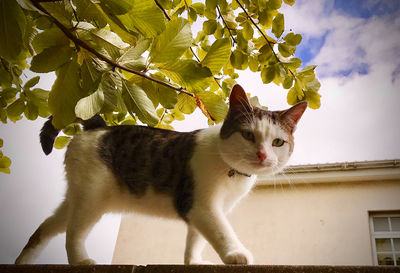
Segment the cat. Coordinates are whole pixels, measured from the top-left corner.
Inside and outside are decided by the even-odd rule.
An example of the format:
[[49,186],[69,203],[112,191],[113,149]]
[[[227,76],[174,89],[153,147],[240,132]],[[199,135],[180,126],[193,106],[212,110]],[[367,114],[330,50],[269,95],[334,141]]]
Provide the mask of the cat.
[[[84,131],[76,135],[69,144],[65,156],[65,167],[68,186],[65,199],[50,217],[45,220],[33,234],[15,262],[17,264],[31,263],[50,239],[57,234],[66,232],[66,248],[69,264],[95,264],[94,260],[90,259],[86,251],[84,243],[89,231],[105,212],[130,212],[143,213],[162,217],[182,219],[188,226],[184,256],[184,264],[204,264],[201,254],[207,240],[225,264],[253,264],[252,254],[245,248],[236,235],[226,216],[244,196],[248,194],[255,183],[257,175],[271,175],[280,171],[286,164],[293,150],[294,144],[293,134],[297,124],[307,107],[307,102],[301,102],[284,111],[268,111],[251,105],[243,88],[238,84],[232,88],[229,100],[229,111],[223,124],[191,132],[179,132],[141,126],[107,126],[99,115],[83,122]],[[46,154],[50,153],[59,130],[55,129],[49,119],[44,125],[40,135],[42,147]]]

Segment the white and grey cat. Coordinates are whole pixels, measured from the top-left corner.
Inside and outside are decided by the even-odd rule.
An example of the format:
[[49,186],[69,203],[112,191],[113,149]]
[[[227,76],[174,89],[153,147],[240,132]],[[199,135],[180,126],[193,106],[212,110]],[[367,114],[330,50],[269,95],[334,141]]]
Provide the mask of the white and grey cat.
[[[228,221],[226,216],[243,197],[247,195],[255,183],[257,175],[274,174],[282,169],[292,153],[294,144],[293,133],[298,122],[307,106],[307,102],[301,102],[285,111],[267,111],[250,105],[244,90],[236,84],[231,91],[229,112],[223,124],[201,130],[185,133],[140,126],[106,126],[100,115],[83,122],[84,131],[74,137],[68,146],[65,157],[65,167],[68,186],[65,199],[51,216],[44,221],[30,238],[15,263],[20,264],[32,262],[51,238],[57,234],[66,232],[66,247],[69,264],[91,264],[96,263],[87,254],[84,242],[90,230],[105,212],[128,212],[143,213],[163,217],[181,219],[186,222],[188,229],[184,259],[184,264],[196,264],[203,263],[201,254],[207,240],[226,264],[253,264],[253,256],[241,243]],[[50,153],[55,139],[59,131],[52,126],[51,119],[45,123],[41,133],[41,143],[46,154]]]

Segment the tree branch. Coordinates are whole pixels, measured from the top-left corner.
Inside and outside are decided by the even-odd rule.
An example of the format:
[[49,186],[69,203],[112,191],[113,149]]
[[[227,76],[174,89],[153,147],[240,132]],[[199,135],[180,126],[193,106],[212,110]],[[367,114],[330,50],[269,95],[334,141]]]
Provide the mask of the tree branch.
[[57,27],[71,40],[78,46],[85,49],[93,54],[98,58],[103,61],[109,64],[115,68],[118,68],[137,75],[145,78],[149,80],[177,91],[181,93],[194,97],[194,95],[185,90],[183,87],[177,87],[165,82],[151,77],[143,72],[137,71],[121,65],[111,60],[104,55],[98,52],[83,41],[78,38],[73,34],[61,23],[46,10],[40,5],[39,0],[32,0],[33,5],[41,11],[50,17]]
[[171,19],[165,10],[157,0],[154,0],[156,4],[161,10],[164,14],[166,18],[170,21]]
[[[268,39],[264,33],[254,21],[247,11],[240,2],[241,1],[237,0],[236,1],[241,8],[243,10],[247,17],[256,28],[266,41],[268,45],[276,59],[278,63],[282,63],[281,61],[273,49],[273,45],[272,44]],[[292,71],[288,68],[284,66],[285,70],[287,70],[296,80],[296,77]]]
[[219,7],[218,4],[216,7],[219,14],[219,16],[222,20],[226,28],[227,28],[230,35],[233,41],[233,43],[237,43],[231,32],[231,30],[227,24],[224,17],[223,17]]

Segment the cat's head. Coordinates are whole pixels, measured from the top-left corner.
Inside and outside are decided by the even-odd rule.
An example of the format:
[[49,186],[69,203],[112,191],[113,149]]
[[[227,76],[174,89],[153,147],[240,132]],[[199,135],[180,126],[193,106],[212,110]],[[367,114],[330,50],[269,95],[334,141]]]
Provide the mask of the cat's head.
[[232,90],[230,97],[230,105],[228,114],[221,128],[220,133],[219,150],[224,161],[232,168],[240,172],[247,174],[267,175],[278,172],[284,167],[293,151],[294,145],[294,139],[293,134],[299,120],[307,107],[307,102],[301,102],[286,110],[280,111],[267,111],[251,105],[243,88],[239,85],[235,85]]

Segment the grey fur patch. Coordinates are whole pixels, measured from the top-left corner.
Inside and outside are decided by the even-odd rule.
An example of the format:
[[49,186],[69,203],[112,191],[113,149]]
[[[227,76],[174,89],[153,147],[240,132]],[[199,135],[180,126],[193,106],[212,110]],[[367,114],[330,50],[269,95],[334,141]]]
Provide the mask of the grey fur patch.
[[264,119],[266,118],[271,120],[276,125],[279,121],[279,112],[275,111],[269,111],[261,109],[257,107],[253,107],[248,111],[229,111],[221,129],[220,136],[223,140],[229,138],[232,134],[236,132],[241,131],[242,127],[248,127],[247,124],[253,122],[254,119]]
[[173,198],[175,207],[179,215],[186,220],[186,216],[192,206],[193,200],[193,182],[192,173],[189,163],[193,153],[195,145],[195,137],[198,131],[184,133],[160,129],[141,126],[115,126],[111,127],[107,127],[108,132],[103,136],[99,149],[99,154],[101,158],[112,171],[117,178],[128,187],[131,192],[139,197],[144,195],[149,187],[153,188],[155,192],[170,194]]

